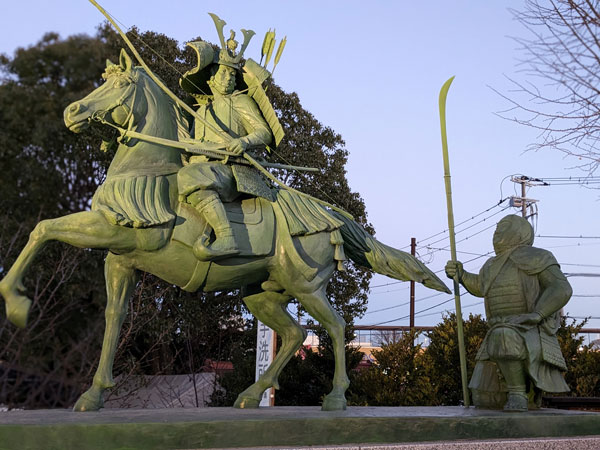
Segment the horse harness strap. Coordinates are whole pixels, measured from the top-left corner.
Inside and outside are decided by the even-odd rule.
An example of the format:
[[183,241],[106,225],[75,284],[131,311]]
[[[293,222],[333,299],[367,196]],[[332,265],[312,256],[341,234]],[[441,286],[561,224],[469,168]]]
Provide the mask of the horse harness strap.
[[[121,106],[125,106],[128,110],[128,114],[124,122],[127,123],[127,131],[131,131],[135,120],[133,114],[137,92],[137,83],[133,80],[126,91],[116,100],[116,102],[105,109],[96,111],[91,115],[90,120],[94,120],[119,130],[122,128],[107,121],[105,117],[108,113]],[[125,103],[129,98],[130,96],[133,100],[130,106]]]

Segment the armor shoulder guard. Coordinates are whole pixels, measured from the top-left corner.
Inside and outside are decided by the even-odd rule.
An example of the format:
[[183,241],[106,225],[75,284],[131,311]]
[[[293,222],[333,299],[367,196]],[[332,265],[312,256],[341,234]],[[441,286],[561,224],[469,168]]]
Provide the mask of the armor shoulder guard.
[[535,275],[540,273],[552,265],[559,265],[556,259],[550,251],[544,249],[528,246],[524,246],[517,249],[511,254],[510,258],[517,267],[529,275]]

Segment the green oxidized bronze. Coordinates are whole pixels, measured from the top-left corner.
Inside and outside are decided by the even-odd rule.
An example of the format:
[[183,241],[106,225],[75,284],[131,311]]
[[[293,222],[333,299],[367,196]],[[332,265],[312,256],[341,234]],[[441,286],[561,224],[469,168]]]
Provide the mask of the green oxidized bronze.
[[503,218],[498,224],[492,240],[496,256],[488,260],[477,274],[466,272],[460,263],[447,262],[446,273],[451,279],[457,274],[462,285],[473,295],[484,298],[487,318],[490,327],[476,357],[476,365],[469,385],[475,406],[487,408],[503,408],[508,411],[526,411],[530,407],[539,407],[542,391],[555,393],[570,391],[561,373],[567,369],[556,336],[560,323],[560,311],[571,297],[572,289],[554,256],[548,251],[533,247],[534,231],[526,219],[513,215]]
[[[244,301],[255,316],[278,333],[283,343],[273,363],[259,380],[239,395],[235,407],[256,408],[265,389],[276,385],[281,370],[303,343],[306,333],[285,308],[293,297],[326,328],[332,339],[335,353],[333,388],[323,401],[323,410],[338,410],[346,407],[345,392],[349,383],[346,373],[344,341],[344,322],[327,300],[326,287],[337,266],[341,271],[346,255],[355,262],[396,279],[417,281],[432,289],[449,292],[440,279],[413,256],[381,244],[344,213],[327,207],[325,202],[290,189],[273,187],[272,175],[249,154],[253,147],[280,142],[283,132],[261,86],[269,72],[249,59],[241,66],[241,55],[252,33],[244,31],[244,43],[239,54],[233,36],[225,43],[222,33],[224,22],[213,15],[223,49],[210,53],[204,43],[195,43],[200,65],[181,79],[182,86],[194,92],[201,104],[192,126],[184,119],[182,102],[144,67],[135,67],[127,52],[121,51],[119,64],[107,63],[103,84],[83,99],[68,106],[63,114],[68,128],[79,134],[95,120],[122,132],[106,178],[94,194],[91,210],[39,222],[31,234],[27,244],[0,284],[0,292],[6,303],[7,320],[25,328],[31,302],[24,294],[22,279],[47,241],[56,240],[78,247],[109,250],[105,264],[107,296],[106,326],[99,364],[91,388],[81,396],[74,407],[76,411],[98,410],[103,404],[103,392],[114,385],[112,368],[120,330],[127,310],[128,299],[136,285],[140,271],[149,272],[188,291],[212,291],[244,288]],[[238,82],[244,83],[244,90],[235,91]]]

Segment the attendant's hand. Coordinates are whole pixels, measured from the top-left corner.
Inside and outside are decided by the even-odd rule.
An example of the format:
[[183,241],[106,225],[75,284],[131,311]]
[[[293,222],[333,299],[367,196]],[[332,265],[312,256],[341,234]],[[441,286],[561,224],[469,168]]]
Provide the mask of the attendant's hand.
[[458,275],[458,280],[461,280],[464,273],[463,263],[456,261],[457,262],[452,261],[448,261],[445,267],[445,271],[448,278],[453,279],[454,279],[455,275]]
[[541,322],[543,318],[540,314],[536,312],[524,314],[514,316],[509,318],[507,322],[517,325],[536,325]]
[[248,144],[244,141],[243,140],[238,138],[239,139],[234,139],[229,142],[227,146],[227,150],[239,155],[240,155],[245,151],[248,146]]

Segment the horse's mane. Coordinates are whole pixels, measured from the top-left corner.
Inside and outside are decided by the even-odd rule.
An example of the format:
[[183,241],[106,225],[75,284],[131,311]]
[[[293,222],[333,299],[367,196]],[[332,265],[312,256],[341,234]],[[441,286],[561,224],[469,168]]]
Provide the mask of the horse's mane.
[[190,129],[189,122],[182,113],[180,106],[174,101],[152,80],[143,67],[135,67],[139,75],[144,78],[143,88],[147,93],[148,102],[153,101],[152,108],[156,108],[159,114],[167,114],[177,128],[177,140],[189,139],[191,137],[189,129]]

